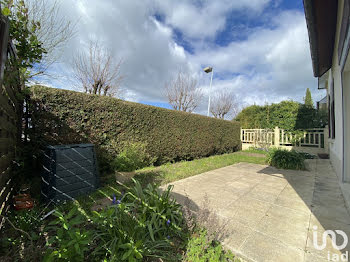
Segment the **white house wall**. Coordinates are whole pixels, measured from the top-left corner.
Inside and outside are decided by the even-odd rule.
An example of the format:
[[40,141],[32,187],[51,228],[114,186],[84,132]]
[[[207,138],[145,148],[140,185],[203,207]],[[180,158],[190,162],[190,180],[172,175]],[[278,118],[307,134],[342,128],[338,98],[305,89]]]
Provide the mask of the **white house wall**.
[[[343,129],[343,99],[342,80],[344,85],[350,87],[350,71],[344,71],[343,78],[341,74],[342,74],[338,59],[338,45],[341,25],[342,19],[342,15],[344,0],[338,0],[338,8],[337,25],[333,58],[333,64],[331,69],[329,73],[328,85],[327,90],[327,95],[331,94],[330,93],[330,84],[333,77],[334,85],[334,91],[335,113],[335,139],[330,139],[329,142],[330,159],[333,167],[338,176],[339,180],[344,196],[347,201],[348,207],[350,206],[350,174],[345,169],[343,174],[343,136],[344,138]],[[347,64],[349,64],[350,58],[350,54],[347,60]],[[349,151],[349,146],[344,149]],[[344,44],[344,50],[346,47]],[[348,116],[350,114],[345,114]]]

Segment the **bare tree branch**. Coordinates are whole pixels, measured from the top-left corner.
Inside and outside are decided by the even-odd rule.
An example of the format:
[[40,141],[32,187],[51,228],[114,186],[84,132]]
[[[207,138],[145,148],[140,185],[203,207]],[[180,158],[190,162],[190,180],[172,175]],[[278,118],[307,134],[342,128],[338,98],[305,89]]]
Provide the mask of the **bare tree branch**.
[[212,102],[210,107],[210,111],[215,118],[217,118],[224,119],[226,115],[227,116],[234,116],[238,113],[239,109],[239,104],[235,96],[231,91],[227,90],[222,90],[224,91],[219,92],[213,97]]
[[184,73],[180,71],[174,79],[169,83],[165,85],[166,91],[166,96],[170,105],[176,110],[188,112],[192,112],[196,109],[200,102],[202,95],[198,87],[197,79],[188,74]]
[[76,54],[73,59],[73,68],[75,77],[79,82],[86,93],[96,94],[101,95],[118,96],[121,82],[123,77],[120,73],[120,69],[122,62],[120,59],[117,63],[114,63],[114,58],[111,51],[100,46],[98,42],[92,40],[89,45],[89,49],[88,54],[81,52]]
[[76,22],[72,23],[68,18],[62,15],[60,0],[55,0],[51,1],[45,0],[26,0],[26,4],[28,8],[29,21],[39,22],[40,26],[37,30],[37,34],[38,40],[42,42],[46,52],[43,56],[42,61],[34,67],[29,78],[40,75],[47,75],[47,69],[59,60],[62,54],[65,43],[75,35],[75,30]]

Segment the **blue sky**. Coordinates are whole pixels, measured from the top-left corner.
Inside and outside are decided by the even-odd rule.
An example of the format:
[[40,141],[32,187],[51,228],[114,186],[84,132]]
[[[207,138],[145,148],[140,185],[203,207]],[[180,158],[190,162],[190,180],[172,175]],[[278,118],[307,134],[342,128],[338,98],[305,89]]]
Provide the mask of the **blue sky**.
[[127,100],[169,108],[164,90],[165,83],[170,81],[179,70],[188,72],[198,79],[199,86],[203,94],[203,100],[195,113],[205,114],[209,91],[209,76],[202,71],[204,66],[213,66],[214,74],[212,94],[225,90],[234,93],[241,105],[272,103],[287,99],[302,101],[306,88],[310,87],[315,101],[322,98],[323,92],[317,90],[317,80],[313,78],[307,32],[302,1],[262,0],[239,1],[225,0],[211,1],[207,0],[179,1],[163,0],[129,1],[125,0],[102,0],[98,1],[78,0],[73,3],[69,0],[62,0],[63,7],[66,17],[74,21],[78,19],[76,36],[67,44],[61,62],[51,69],[62,76],[49,83],[55,87],[79,90],[79,85],[74,79],[70,60],[77,52],[86,50],[90,39],[100,39],[102,45],[113,51],[116,60],[123,59],[122,72],[125,77],[121,86],[122,90],[121,97]]

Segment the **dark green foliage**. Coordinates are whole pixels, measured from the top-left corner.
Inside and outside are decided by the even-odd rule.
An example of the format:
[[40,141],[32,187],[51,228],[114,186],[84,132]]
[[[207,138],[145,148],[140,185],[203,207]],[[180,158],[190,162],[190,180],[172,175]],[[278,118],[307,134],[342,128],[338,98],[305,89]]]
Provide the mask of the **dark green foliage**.
[[247,107],[238,114],[235,120],[241,123],[242,128],[260,128],[264,129],[267,128],[272,129],[277,126],[282,129],[291,130],[324,127],[327,123],[327,112],[322,111],[318,111],[312,107],[308,107],[295,101],[282,101],[281,103],[261,106],[254,105]]
[[274,166],[281,169],[285,169],[304,170],[305,168],[304,162],[305,158],[304,155],[299,153],[294,150],[288,151],[289,150],[279,149],[271,149],[268,154],[267,161],[271,166]]
[[304,98],[304,105],[309,108],[313,108],[314,106],[314,104],[312,98],[311,93],[309,88],[307,88],[305,97]]
[[169,161],[188,160],[218,154],[233,152],[240,149],[240,128],[239,123],[216,119],[194,114],[169,110],[125,101],[109,97],[104,97],[63,90],[36,86],[32,88],[32,104],[36,109],[32,118],[35,134],[31,138],[34,143],[41,148],[46,145],[69,144],[87,142],[97,145],[97,155],[101,166],[108,167],[122,150],[128,142],[140,142],[147,145],[147,151],[152,158],[156,158],[156,164],[164,163]]
[[247,107],[244,109],[237,115],[236,120],[241,123],[242,128],[268,128],[272,129],[277,126],[281,128],[289,130],[293,130],[296,122],[299,107],[299,103],[292,101],[282,101],[281,103],[261,106],[255,105]]

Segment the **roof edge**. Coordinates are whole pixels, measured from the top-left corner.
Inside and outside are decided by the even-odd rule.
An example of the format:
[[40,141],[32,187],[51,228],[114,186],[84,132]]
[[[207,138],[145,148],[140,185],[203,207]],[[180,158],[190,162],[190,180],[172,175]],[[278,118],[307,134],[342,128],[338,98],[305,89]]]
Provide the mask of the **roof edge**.
[[318,64],[319,64],[317,52],[318,48],[317,41],[317,33],[315,21],[314,2],[309,0],[303,0],[304,10],[306,21],[308,32],[310,46],[310,50],[313,67],[313,72],[315,77],[317,77],[321,74],[319,74],[319,69]]

